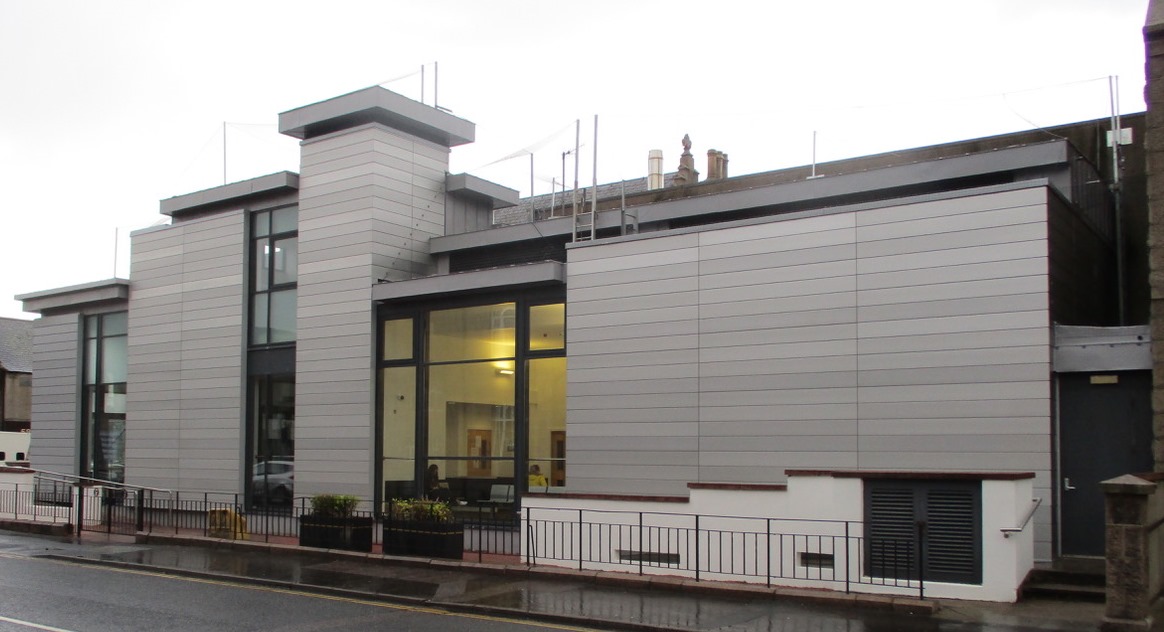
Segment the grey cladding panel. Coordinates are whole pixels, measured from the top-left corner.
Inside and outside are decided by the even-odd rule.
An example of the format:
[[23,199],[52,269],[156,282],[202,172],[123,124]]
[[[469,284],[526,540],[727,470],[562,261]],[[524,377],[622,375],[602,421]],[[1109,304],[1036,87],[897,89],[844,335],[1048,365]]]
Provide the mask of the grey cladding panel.
[[[668,440],[653,457],[661,463],[698,463],[698,480],[748,480],[782,476],[782,467],[849,467],[926,470],[1046,468],[1050,423],[1046,191],[1033,188],[727,228],[709,227],[683,234],[570,248],[568,433],[585,444],[581,462],[571,468],[570,489],[617,492],[662,474],[675,489],[692,480],[690,470],[622,471],[619,459],[601,454],[622,452],[625,438],[700,436],[699,446]],[[983,457],[977,469],[967,457],[949,458],[963,444]],[[910,437],[910,450],[892,447],[902,435]],[[697,291],[684,285],[698,279]]]

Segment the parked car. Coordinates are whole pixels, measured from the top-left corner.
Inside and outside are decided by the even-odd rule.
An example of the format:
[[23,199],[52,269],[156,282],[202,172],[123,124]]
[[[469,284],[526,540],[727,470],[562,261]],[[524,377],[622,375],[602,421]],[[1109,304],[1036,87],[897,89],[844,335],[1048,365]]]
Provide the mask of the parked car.
[[289,505],[294,499],[294,463],[289,461],[267,461],[255,464],[253,472],[251,485],[252,501],[258,505],[266,504]]

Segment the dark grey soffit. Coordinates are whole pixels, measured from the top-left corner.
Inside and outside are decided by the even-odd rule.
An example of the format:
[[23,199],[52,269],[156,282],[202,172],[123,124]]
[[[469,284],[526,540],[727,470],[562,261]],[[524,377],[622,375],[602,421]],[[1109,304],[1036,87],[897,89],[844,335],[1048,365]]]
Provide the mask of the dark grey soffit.
[[373,86],[279,114],[279,132],[296,138],[306,139],[371,123],[378,123],[448,147],[470,143],[475,140],[475,124],[428,105],[413,100],[378,86]]
[[[958,156],[898,166],[685,198],[637,206],[640,226],[702,215],[787,204],[976,176],[1067,163],[1069,148],[1067,141],[1049,141],[1042,143]],[[473,232],[434,238],[428,243],[434,254],[571,233],[573,227],[571,217],[494,228]],[[619,210],[599,211],[598,229],[615,228],[620,220]]]
[[129,294],[129,280],[116,278],[107,280],[18,295],[14,299],[23,302],[23,311],[34,313],[43,313],[56,310],[79,311],[87,306],[114,301],[127,301]]
[[1150,370],[1152,366],[1149,326],[1101,327],[1071,326],[1056,325],[1054,329],[1052,366],[1054,371],[1059,373],[1132,370]]
[[299,185],[299,175],[292,172],[284,171],[191,193],[160,200],[160,214],[175,216],[194,211],[200,208],[215,205],[219,205],[233,201],[241,205],[252,199],[277,193],[298,191]]
[[381,301],[428,297],[440,295],[497,289],[518,286],[561,285],[566,282],[565,265],[553,261],[435,276],[412,280],[375,284],[372,289],[373,301]]
[[519,191],[495,183],[466,173],[459,174],[447,174],[446,179],[446,192],[455,197],[461,197],[474,200],[481,200],[490,204],[493,209],[517,206],[520,195]]

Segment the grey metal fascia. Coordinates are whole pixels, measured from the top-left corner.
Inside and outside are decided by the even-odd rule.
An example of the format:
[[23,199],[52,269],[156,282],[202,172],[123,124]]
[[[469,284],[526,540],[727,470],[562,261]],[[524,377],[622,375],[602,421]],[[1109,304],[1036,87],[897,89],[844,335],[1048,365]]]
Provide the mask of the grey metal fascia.
[[[1042,143],[958,156],[872,170],[684,198],[636,206],[640,225],[663,222],[697,216],[862,193],[1000,172],[1068,163],[1068,141],[1049,141]],[[513,225],[430,239],[431,252],[438,253],[507,243],[542,237],[568,235],[572,230],[572,219],[568,217]],[[599,211],[597,224],[599,229],[617,227],[619,219],[618,209]],[[902,199],[915,197],[905,194]]]
[[287,171],[283,171],[246,180],[166,199],[160,201],[160,212],[165,215],[173,216],[194,211],[205,206],[227,203],[231,201],[243,202],[253,197],[281,192],[293,192],[299,189],[299,174]]
[[1142,31],[1148,35],[1154,35],[1157,33],[1164,32],[1164,0],[1149,0],[1145,25]]
[[[429,240],[430,253],[436,254],[492,245],[498,245],[554,236],[569,235],[572,229],[572,218],[566,217],[511,225],[464,233],[435,237]],[[603,212],[599,212],[600,219],[605,218]],[[600,220],[599,227],[603,227],[604,223]]]
[[411,280],[376,284],[372,289],[373,301],[384,301],[427,297],[518,286],[560,285],[566,282],[565,265],[559,262],[547,261],[537,263],[435,276]]
[[568,249],[656,238],[663,236],[683,235],[725,229],[751,226],[845,213],[859,213],[869,210],[905,204],[920,204],[1034,188],[1044,188],[1056,195],[1047,178],[1035,178],[1011,183],[899,197],[874,201],[823,207],[791,212],[670,229],[601,238],[595,241],[585,241],[565,244]]
[[15,300],[23,302],[23,311],[33,313],[67,309],[79,310],[89,304],[129,300],[129,280],[116,278],[106,280],[23,294],[15,296]]
[[374,86],[288,111],[279,114],[279,132],[303,140],[316,136],[375,122],[448,147],[471,143],[475,138],[475,124],[428,105],[413,100],[378,86]]
[[518,205],[520,197],[519,191],[501,185],[467,173],[447,174],[446,179],[446,192],[451,195],[473,199],[483,200],[491,204],[493,209],[510,207]]
[[639,224],[670,220],[705,214],[739,210],[868,192],[1014,170],[1025,169],[1053,164],[1066,164],[1068,159],[1068,141],[1049,142],[939,159],[898,166],[754,188],[680,199],[639,207]]
[[1053,371],[1059,373],[1136,370],[1150,370],[1152,366],[1149,326],[1099,327],[1055,325],[1053,331],[1053,350],[1052,363]]

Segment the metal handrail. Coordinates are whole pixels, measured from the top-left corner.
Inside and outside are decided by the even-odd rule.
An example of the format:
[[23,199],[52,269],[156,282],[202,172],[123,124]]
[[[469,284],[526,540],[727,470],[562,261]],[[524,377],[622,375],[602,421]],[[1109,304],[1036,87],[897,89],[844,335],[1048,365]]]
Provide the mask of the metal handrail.
[[28,469],[35,475],[44,478],[48,475],[48,477],[56,477],[62,482],[67,482],[71,480],[79,482],[86,481],[109,486],[114,486],[129,489],[135,489],[173,494],[173,490],[136,485],[129,484],[113,481],[88,477],[72,474],[68,474],[43,470]]
[[1032,505],[1025,518],[1019,526],[1015,527],[1001,528],[1000,530],[1003,534],[1005,538],[1009,538],[1011,535],[1022,532],[1029,523],[1042,502],[1042,497],[1032,499]]

